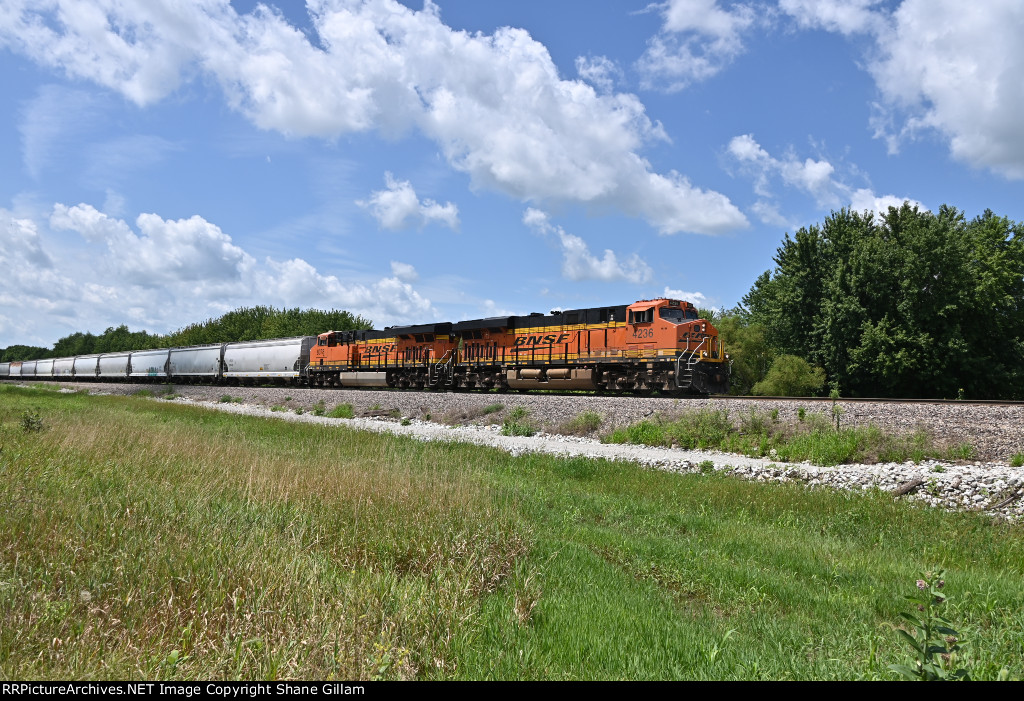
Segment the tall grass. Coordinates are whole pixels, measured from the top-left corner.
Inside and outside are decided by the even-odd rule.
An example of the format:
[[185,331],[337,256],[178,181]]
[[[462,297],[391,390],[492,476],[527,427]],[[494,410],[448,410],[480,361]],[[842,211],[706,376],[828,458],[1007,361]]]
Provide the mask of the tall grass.
[[[945,568],[950,619],[969,642],[959,662],[976,678],[1021,677],[1020,631],[1024,625],[1024,536],[1018,527],[996,526],[977,514],[951,514],[894,502],[889,495],[806,490],[792,484],[754,484],[713,474],[678,475],[601,461],[532,455],[514,458],[494,450],[233,415],[134,398],[67,395],[0,387],[0,672],[6,678],[678,678],[682,679],[893,678],[889,665],[907,661],[895,632],[907,589],[923,569]],[[24,431],[19,418],[24,410],[38,410],[45,430]]]

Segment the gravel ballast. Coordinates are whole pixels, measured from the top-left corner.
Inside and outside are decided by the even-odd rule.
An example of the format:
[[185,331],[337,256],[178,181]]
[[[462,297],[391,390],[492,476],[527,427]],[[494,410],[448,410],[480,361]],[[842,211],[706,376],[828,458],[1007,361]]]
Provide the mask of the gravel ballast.
[[[798,400],[748,400],[570,395],[441,393],[310,389],[293,387],[149,386],[114,384],[88,384],[91,393],[131,394],[147,388],[156,393],[169,389],[180,397],[173,401],[206,406],[229,412],[289,420],[333,424],[427,440],[458,441],[494,447],[516,455],[532,452],[633,461],[649,467],[677,472],[694,472],[712,469],[749,480],[798,482],[813,487],[907,492],[903,498],[944,508],[978,510],[1013,521],[1024,519],[1024,469],[1007,465],[1011,455],[1024,451],[1024,406],[862,402],[843,402],[843,425],[875,425],[896,435],[924,428],[948,443],[970,442],[980,459],[966,463],[941,462],[858,464],[825,467],[715,452],[603,443],[592,437],[557,435],[551,432],[582,412],[596,412],[603,417],[601,433],[657,414],[670,415],[707,407],[726,409],[732,414],[778,409],[780,421],[795,421],[801,405],[809,412],[830,411],[830,403],[802,403]],[[504,415],[521,406],[543,430],[533,436],[501,436],[499,427]],[[358,419],[333,419],[308,413],[320,401],[328,410],[340,404],[351,404]],[[293,411],[270,411],[270,406],[287,407]],[[220,402],[225,395],[242,403]],[[66,384],[77,391],[81,384]]]

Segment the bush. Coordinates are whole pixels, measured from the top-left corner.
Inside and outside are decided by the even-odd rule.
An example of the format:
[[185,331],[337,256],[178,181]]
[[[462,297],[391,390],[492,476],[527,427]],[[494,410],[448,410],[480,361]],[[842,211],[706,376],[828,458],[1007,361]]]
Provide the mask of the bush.
[[822,368],[812,366],[804,359],[791,355],[782,355],[775,359],[764,379],[753,386],[752,394],[762,396],[813,396],[821,390],[825,383],[825,374]]

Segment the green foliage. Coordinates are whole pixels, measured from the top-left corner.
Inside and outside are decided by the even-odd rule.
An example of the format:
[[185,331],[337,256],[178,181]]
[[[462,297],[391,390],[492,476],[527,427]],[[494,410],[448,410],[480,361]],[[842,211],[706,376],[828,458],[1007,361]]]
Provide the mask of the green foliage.
[[227,313],[221,317],[190,325],[168,335],[163,345],[184,346],[235,341],[245,341],[266,338],[279,338],[318,334],[331,330],[351,330],[371,327],[371,321],[345,311],[335,310],[326,311],[315,309],[280,309],[264,306],[240,308]]
[[748,314],[740,307],[727,312],[722,311],[713,323],[719,331],[721,341],[731,363],[730,393],[736,395],[749,395],[756,384],[763,380],[778,353],[768,342],[764,325],[752,322]]
[[967,670],[961,667],[955,669],[962,645],[961,635],[940,613],[947,601],[946,595],[941,592],[945,585],[943,578],[944,571],[940,569],[936,572],[926,572],[916,581],[917,592],[904,598],[916,605],[916,612],[900,612],[901,617],[915,628],[913,635],[905,630],[897,629],[900,638],[910,647],[915,659],[911,665],[899,664],[889,666],[891,670],[910,680],[971,680]]
[[824,370],[818,367],[812,367],[805,359],[792,355],[779,355],[773,362],[764,379],[754,385],[751,394],[765,396],[815,396],[825,384],[825,375]]
[[43,420],[38,409],[33,408],[23,411],[20,418],[20,425],[23,431],[29,433],[42,431],[44,426]]
[[844,209],[829,216],[821,226],[800,229],[792,238],[787,234],[774,259],[777,268],[760,276],[742,302],[750,326],[761,325],[775,352],[798,356],[823,368],[830,380],[837,381],[853,396],[944,397],[968,395],[981,398],[1024,397],[1024,230],[1021,225],[987,211],[969,223],[957,209],[943,205],[936,214],[905,204],[878,217]]
[[593,411],[584,411],[572,419],[566,422],[559,427],[559,433],[584,436],[593,433],[599,429],[604,420],[601,414]]
[[536,429],[528,418],[528,411],[522,407],[515,407],[509,414],[502,425],[501,434],[507,436],[531,436],[536,433]]
[[328,411],[327,416],[332,418],[351,419],[355,417],[353,406],[348,403],[336,405],[329,413]]
[[49,357],[49,349],[39,347],[20,345],[13,345],[4,349],[0,349],[0,362],[25,361]]
[[875,426],[860,426],[838,429],[833,426],[831,418],[822,413],[810,414],[793,424],[783,424],[769,413],[753,410],[739,416],[738,426],[730,419],[727,411],[706,409],[684,413],[672,421],[658,416],[615,430],[603,439],[610,443],[630,443],[657,446],[677,446],[687,449],[715,449],[758,457],[770,456],[774,459],[790,462],[809,461],[818,465],[834,465],[852,463],[902,462],[908,460],[919,462],[929,457],[950,460],[969,460],[975,450],[968,444],[946,446],[936,443],[930,434],[920,431],[905,435],[888,434]]
[[316,416],[323,416],[326,412],[325,402],[321,400],[316,402],[312,408],[312,413]]
[[1019,467],[1024,466],[1024,453],[1015,453],[1011,458],[1009,463],[1011,467]]
[[504,405],[501,403],[493,403],[483,408],[483,414],[487,415],[500,412],[504,409]]

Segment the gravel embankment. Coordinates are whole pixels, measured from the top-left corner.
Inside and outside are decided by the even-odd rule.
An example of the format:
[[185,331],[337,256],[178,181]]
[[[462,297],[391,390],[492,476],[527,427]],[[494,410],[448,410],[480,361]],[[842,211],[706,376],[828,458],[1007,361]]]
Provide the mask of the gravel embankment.
[[[830,404],[780,400],[763,401],[557,395],[442,393],[238,387],[180,386],[172,387],[185,403],[205,403],[220,410],[299,421],[330,423],[427,440],[452,440],[492,446],[516,454],[539,452],[633,461],[659,469],[681,472],[708,470],[707,460],[718,470],[756,481],[797,481],[812,487],[896,490],[911,483],[921,482],[903,498],[951,509],[976,509],[1016,521],[1024,518],[1024,468],[1008,467],[1009,456],[1024,451],[1024,407],[842,402],[844,425],[874,424],[890,432],[905,433],[923,427],[947,443],[969,442],[977,449],[978,461],[960,464],[936,461],[824,467],[704,451],[603,444],[594,438],[551,434],[560,426],[585,410],[599,413],[604,419],[601,432],[657,414],[668,415],[705,407],[727,408],[731,414],[778,409],[781,421],[795,421],[801,405],[809,412],[830,410]],[[523,407],[543,431],[532,437],[508,437],[499,435],[501,418],[516,407]],[[349,420],[318,417],[307,412],[320,401],[328,410],[339,404],[350,403],[359,418]],[[130,394],[146,388],[137,385],[90,384],[90,391],[111,394]],[[283,406],[305,412],[270,412],[270,406]],[[244,400],[242,404],[219,402],[226,395]],[[485,415],[484,408],[500,403],[504,409]],[[409,419],[405,426],[387,414]]]

